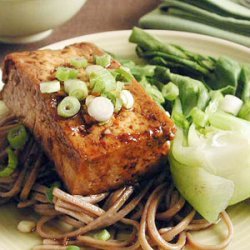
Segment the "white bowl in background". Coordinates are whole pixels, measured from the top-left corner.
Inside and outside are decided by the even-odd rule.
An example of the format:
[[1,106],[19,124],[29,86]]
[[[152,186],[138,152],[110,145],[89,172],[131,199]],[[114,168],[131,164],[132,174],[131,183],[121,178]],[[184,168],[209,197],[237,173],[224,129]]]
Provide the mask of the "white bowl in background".
[[34,42],[42,39],[50,35],[53,29],[67,21],[77,13],[86,1],[87,0],[0,0],[0,42],[11,43],[23,43]]

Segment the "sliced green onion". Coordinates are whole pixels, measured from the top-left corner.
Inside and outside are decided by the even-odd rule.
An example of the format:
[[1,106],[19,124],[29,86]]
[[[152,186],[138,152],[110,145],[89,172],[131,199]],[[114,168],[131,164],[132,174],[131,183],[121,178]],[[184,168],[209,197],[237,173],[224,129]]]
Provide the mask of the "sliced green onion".
[[105,68],[109,66],[110,66],[111,62],[111,56],[109,54],[105,54],[101,56],[96,56],[95,58],[96,64],[101,66]]
[[120,68],[116,69],[116,71],[119,75],[117,76],[121,79],[118,79],[127,83],[131,83],[134,78],[129,69],[129,68],[122,66]]
[[67,96],[60,102],[57,108],[58,115],[65,118],[71,117],[75,115],[79,112],[81,105],[79,101],[76,97],[71,96]]
[[113,115],[114,109],[114,105],[108,98],[101,96],[98,97],[94,98],[90,103],[87,110],[89,115],[99,122],[105,122],[109,120],[110,120]]
[[0,119],[6,116],[9,112],[9,110],[3,101],[0,101]]
[[116,90],[117,92],[121,92],[123,89],[125,84],[123,83],[125,82],[117,81],[116,84]]
[[66,67],[58,67],[56,73],[56,78],[60,81],[65,81],[69,79],[73,79],[77,78],[78,74],[78,70]]
[[12,148],[17,149],[22,149],[26,142],[27,142],[28,136],[27,132],[24,126],[23,125],[19,125],[19,126],[14,128],[9,131],[7,137],[8,141]]
[[179,95],[179,89],[174,83],[170,82],[162,88],[162,94],[165,99],[171,101],[175,100]]
[[74,79],[70,79],[65,81],[64,81],[63,85],[64,83],[64,90],[68,95],[69,93],[69,87],[73,84],[71,83],[77,82],[82,80]]
[[90,76],[91,73],[98,73],[98,72],[103,70],[104,68],[102,66],[98,65],[88,65],[90,66],[86,67],[86,71],[85,69],[87,75]]
[[93,84],[93,80],[91,83],[92,87],[93,85],[92,91],[92,93],[99,94],[103,93],[104,91],[105,93],[105,86],[106,88],[105,80],[104,82],[101,78],[100,80],[98,80]]
[[190,115],[191,113],[191,116],[195,125],[202,127],[206,127],[205,126],[208,120],[208,116],[206,115],[207,114],[198,108],[196,107],[192,109]]
[[105,92],[101,95],[105,97],[106,97],[110,100],[111,100],[112,103],[115,104],[117,96],[115,92],[113,91],[111,92]]
[[85,100],[85,103],[87,107],[91,102],[92,102],[95,97],[96,96],[90,95],[89,94]]
[[116,98],[115,102],[114,111],[114,112],[118,113],[121,109],[123,105],[123,103],[121,99],[122,98]]
[[54,188],[57,188],[55,187],[59,188],[61,186],[60,182],[57,182],[53,183],[48,189],[47,187],[46,196],[47,198],[50,203],[53,203],[53,199],[54,197],[53,192]]
[[73,246],[69,246],[65,249],[68,250],[80,250],[80,247],[76,246],[75,246],[71,245]]
[[72,66],[74,66],[76,68],[86,68],[88,64],[88,62],[86,58],[84,57],[80,57],[78,58],[72,58],[70,62]]
[[92,72],[89,77],[90,85],[92,89],[92,92],[98,94],[102,94],[100,93],[111,91],[116,89],[116,81],[112,74],[107,70],[103,68],[103,69],[97,72]]
[[123,102],[121,98],[120,97],[121,92],[122,88],[125,85],[121,82],[117,82],[117,83],[121,83],[123,85],[117,86],[117,87],[115,91],[105,92],[101,95],[108,98],[113,103],[114,107],[114,112],[118,113],[121,109],[123,105]]
[[127,90],[122,90],[120,94],[120,97],[122,101],[123,105],[126,109],[131,109],[133,107],[134,103],[134,98],[131,92]]
[[111,236],[109,232],[107,231],[109,230],[103,229],[105,230],[101,230],[101,231],[94,234],[93,233],[93,238],[97,239],[98,240],[106,241],[110,239]]
[[80,88],[82,89],[75,89],[69,92],[69,96],[73,96],[77,98],[77,99],[81,101],[82,100],[83,100],[87,97],[88,93],[88,89],[86,85],[85,86],[85,87]]
[[119,76],[119,73],[117,72],[115,72],[117,71],[113,69],[109,69],[109,71],[115,79]]
[[86,98],[88,95],[88,88],[85,82],[82,81],[77,79],[72,79],[64,82],[64,86],[65,92],[69,94],[69,96],[73,96],[77,98],[78,100],[82,100]]
[[14,151],[10,148],[7,149],[8,157],[8,164],[7,166],[3,168],[4,169],[0,171],[0,177],[7,177],[11,175],[15,170],[18,164],[18,159]]
[[41,93],[52,93],[60,91],[60,82],[58,81],[50,81],[48,82],[41,82],[40,85],[40,89]]

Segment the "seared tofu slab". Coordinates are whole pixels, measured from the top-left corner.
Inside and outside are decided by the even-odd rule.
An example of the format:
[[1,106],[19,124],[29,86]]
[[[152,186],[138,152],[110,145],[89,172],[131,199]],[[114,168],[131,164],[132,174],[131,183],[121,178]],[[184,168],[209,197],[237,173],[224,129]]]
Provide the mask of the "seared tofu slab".
[[[91,43],[82,43],[69,46],[61,50],[54,51],[50,50],[43,50],[10,54],[5,59],[3,67],[3,80],[5,84],[2,94],[3,99],[12,112],[27,126],[41,145],[50,159],[54,162],[58,173],[71,194],[79,194],[83,195],[94,194],[114,189],[122,185],[135,182],[141,177],[157,172],[161,161],[167,154],[169,150],[169,141],[173,138],[175,130],[173,122],[167,116],[164,110],[149,97],[139,83],[134,80],[125,88],[133,94],[135,102],[132,110],[123,109],[118,113],[107,123],[101,125],[93,121],[83,109],[72,118],[63,118],[57,115],[57,105],[66,95],[63,90],[52,94],[45,94],[40,92],[40,82],[55,80],[55,70],[61,66],[69,66],[69,62],[72,57],[85,57],[89,64],[93,63],[96,55],[101,56],[104,52]],[[117,68],[121,66],[117,61],[113,60],[109,68]],[[86,73],[82,70],[79,78],[86,81]]]

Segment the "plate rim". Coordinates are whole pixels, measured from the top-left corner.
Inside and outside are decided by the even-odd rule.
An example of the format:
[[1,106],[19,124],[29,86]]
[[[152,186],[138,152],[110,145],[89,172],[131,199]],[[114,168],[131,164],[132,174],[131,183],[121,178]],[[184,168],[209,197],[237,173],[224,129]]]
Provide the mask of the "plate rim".
[[[195,39],[196,40],[209,42],[218,44],[219,45],[224,45],[227,47],[232,47],[233,49],[237,49],[250,54],[250,48],[240,44],[223,39],[207,35],[200,34],[191,32],[178,31],[170,30],[148,29],[145,30],[148,32],[157,35],[157,34],[164,33],[167,35],[180,37],[187,38]],[[124,30],[121,30],[109,31],[93,33],[74,37],[56,42],[45,46],[39,49],[49,49],[54,46],[59,47],[79,42],[79,40],[82,40],[87,39],[87,40],[96,39],[103,36],[112,35],[127,35],[131,33],[132,29],[128,29]]]

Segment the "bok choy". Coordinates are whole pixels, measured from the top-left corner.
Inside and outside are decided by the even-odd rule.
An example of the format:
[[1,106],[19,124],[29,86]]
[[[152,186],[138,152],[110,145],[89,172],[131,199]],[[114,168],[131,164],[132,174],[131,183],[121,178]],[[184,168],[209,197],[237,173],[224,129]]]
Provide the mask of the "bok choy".
[[[177,127],[176,137],[171,145],[171,151],[169,159],[173,181],[181,194],[204,218],[211,222],[216,221],[220,213],[228,207],[250,197],[250,74],[250,66],[241,64],[234,60],[224,56],[217,59],[207,56],[200,55],[186,50],[178,46],[162,42],[146,32],[138,28],[134,28],[129,41],[137,44],[136,53],[147,62],[154,65],[138,66],[130,63],[131,71],[139,81],[146,79],[148,83],[157,87],[165,100],[160,102],[166,110],[171,111],[171,116]],[[147,71],[145,67],[151,69]]]

